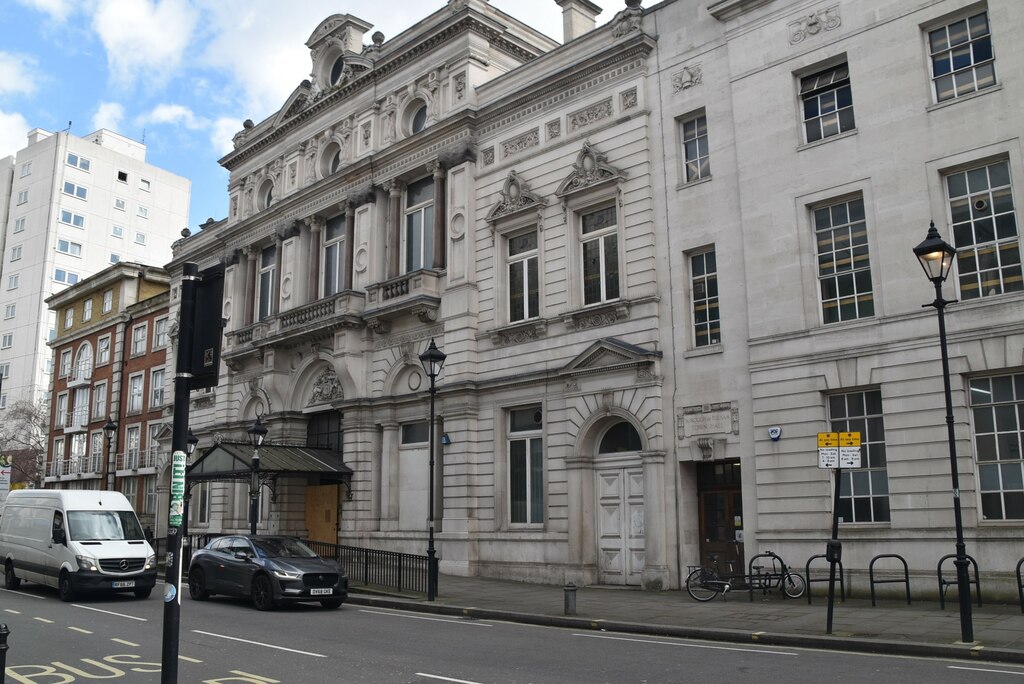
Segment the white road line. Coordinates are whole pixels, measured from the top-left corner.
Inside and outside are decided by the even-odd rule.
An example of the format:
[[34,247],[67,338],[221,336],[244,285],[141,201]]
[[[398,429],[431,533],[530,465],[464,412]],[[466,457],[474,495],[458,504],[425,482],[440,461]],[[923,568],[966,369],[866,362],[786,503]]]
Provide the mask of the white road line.
[[17,615],[20,614],[21,614],[21,612],[16,610],[10,609],[5,609],[5,612]]
[[450,682],[458,684],[482,684],[474,681],[464,680],[429,674],[425,673],[421,673],[417,672],[416,675],[418,676]]
[[46,597],[40,596],[19,591],[16,591],[4,588],[0,588],[0,591],[2,591],[41,600],[46,600]]
[[269,684],[280,684],[280,680],[272,679],[238,670],[233,670],[229,673],[248,678],[247,681],[262,682]]
[[413,619],[451,623],[465,625],[488,627],[492,627],[492,624],[463,620],[435,618],[382,611],[369,610],[360,608],[360,612]]
[[799,654],[795,652],[774,651],[763,649],[744,648],[734,647],[716,646],[690,643],[661,641],[646,639],[641,639],[582,633],[574,633],[573,636],[591,638],[615,640],[682,647],[745,652],[773,655],[796,656]]
[[958,666],[948,666],[948,669],[993,673],[1006,674],[1020,676],[1024,676],[1024,672],[1020,671],[1013,671],[992,669]]
[[71,626],[69,626],[68,629],[71,630],[85,634],[92,634],[94,633],[90,631],[82,628]]
[[35,617],[32,619],[48,624],[52,624],[55,622],[53,621],[45,618],[39,617]]
[[118,638],[111,638],[111,641],[132,647],[139,647],[139,644]]
[[199,630],[190,630],[194,633],[225,639],[278,650],[316,657],[327,658],[327,655],[288,648],[271,644],[264,643],[241,638],[228,636]]
[[177,657],[181,660],[192,663],[202,663],[203,661],[201,660],[185,656],[180,655]]
[[100,609],[79,604],[72,604],[74,607],[111,615],[124,618],[144,622],[149,620],[143,618],[119,613]]

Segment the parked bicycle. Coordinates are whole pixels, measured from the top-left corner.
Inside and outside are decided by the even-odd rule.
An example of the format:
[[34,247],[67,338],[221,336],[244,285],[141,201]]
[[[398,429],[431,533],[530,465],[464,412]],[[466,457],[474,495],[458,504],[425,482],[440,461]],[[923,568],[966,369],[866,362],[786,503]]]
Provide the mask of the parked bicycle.
[[694,567],[687,577],[685,582],[687,593],[695,600],[703,602],[712,600],[720,593],[727,593],[732,589],[737,579],[742,579],[742,575],[738,578],[734,575],[732,566],[734,561],[726,561],[729,565],[729,576],[723,576],[720,571],[718,560],[718,554],[708,554],[713,566],[700,566]]
[[[792,598],[798,598],[804,595],[806,588],[805,578],[800,574],[790,570],[781,557],[769,550],[755,556],[750,560],[748,577],[749,589],[752,597],[754,589],[760,589],[763,595],[774,589],[781,589],[785,596]],[[768,559],[760,564],[754,564],[760,559]]]
[[[695,600],[703,602],[710,601],[720,594],[724,594],[737,589],[749,589],[752,597],[754,589],[759,589],[764,595],[775,589],[781,589],[785,596],[795,599],[803,596],[806,590],[806,581],[802,575],[789,569],[780,556],[768,550],[751,558],[748,574],[736,574],[733,568],[734,561],[727,561],[729,566],[727,574],[723,574],[720,568],[717,554],[709,554],[710,566],[692,566],[685,583],[688,594]],[[755,563],[761,559],[768,559],[760,564]]]

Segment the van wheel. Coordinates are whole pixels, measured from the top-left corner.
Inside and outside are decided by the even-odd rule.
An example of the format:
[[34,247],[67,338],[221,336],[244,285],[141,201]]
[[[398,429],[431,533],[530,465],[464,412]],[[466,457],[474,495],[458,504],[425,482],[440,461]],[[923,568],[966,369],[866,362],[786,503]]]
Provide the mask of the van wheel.
[[9,560],[5,565],[5,588],[11,590],[15,590],[19,588],[21,581],[21,579],[16,576],[13,564],[13,562]]
[[151,594],[153,589],[152,587],[148,587],[144,588],[135,588],[134,593],[135,597],[139,599],[144,599],[148,598]]
[[62,601],[67,602],[74,600],[74,591],[71,579],[70,578],[70,574],[65,570],[60,573],[58,585],[58,591],[59,597]]

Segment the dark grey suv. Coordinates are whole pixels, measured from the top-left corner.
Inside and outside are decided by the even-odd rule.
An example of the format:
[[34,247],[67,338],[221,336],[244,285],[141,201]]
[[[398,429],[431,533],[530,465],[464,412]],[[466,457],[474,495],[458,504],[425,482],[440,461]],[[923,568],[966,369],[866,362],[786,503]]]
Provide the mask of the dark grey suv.
[[188,573],[189,592],[193,600],[205,600],[214,594],[248,597],[258,610],[269,610],[284,603],[318,601],[326,608],[339,608],[347,597],[348,581],[335,562],[321,558],[307,546],[292,536],[232,535],[215,539],[193,554]]

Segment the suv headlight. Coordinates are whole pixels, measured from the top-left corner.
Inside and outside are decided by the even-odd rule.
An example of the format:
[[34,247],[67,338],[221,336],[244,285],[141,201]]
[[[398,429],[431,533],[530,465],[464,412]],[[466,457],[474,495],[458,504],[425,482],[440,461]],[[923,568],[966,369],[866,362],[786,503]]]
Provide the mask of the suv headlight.
[[76,555],[76,560],[78,563],[80,570],[94,572],[98,571],[98,564],[96,560],[90,557],[81,555]]
[[292,572],[281,570],[276,569],[272,572],[274,572],[275,576],[281,579],[296,580],[300,578],[300,573],[296,572]]
[[149,555],[146,560],[145,569],[147,570],[155,567],[155,555]]

